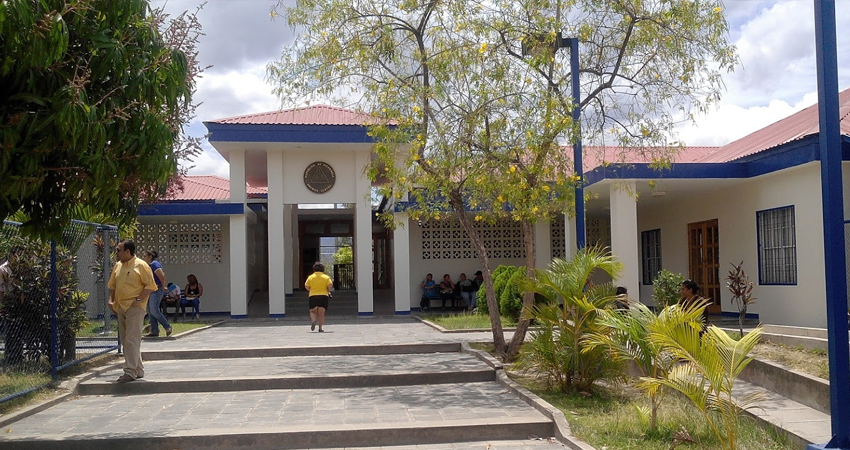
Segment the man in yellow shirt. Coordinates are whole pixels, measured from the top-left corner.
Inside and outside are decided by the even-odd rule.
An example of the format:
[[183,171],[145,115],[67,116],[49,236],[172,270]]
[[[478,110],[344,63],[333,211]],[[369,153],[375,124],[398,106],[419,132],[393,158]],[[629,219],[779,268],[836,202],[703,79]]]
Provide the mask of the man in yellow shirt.
[[129,240],[125,240],[117,245],[116,249],[118,261],[113,270],[108,283],[109,293],[109,307],[118,315],[119,333],[124,349],[125,362],[123,375],[116,380],[120,383],[125,383],[144,377],[144,367],[142,363],[140,347],[142,336],[143,324],[149,294],[157,289],[151,269],[145,261],[135,256],[135,244]]

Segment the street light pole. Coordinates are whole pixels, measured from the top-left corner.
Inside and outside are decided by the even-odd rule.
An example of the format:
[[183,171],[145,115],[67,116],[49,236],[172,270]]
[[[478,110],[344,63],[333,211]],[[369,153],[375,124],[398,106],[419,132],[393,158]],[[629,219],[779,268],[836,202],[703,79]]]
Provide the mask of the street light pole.
[[570,60],[573,108],[572,115],[573,125],[576,133],[576,137],[573,143],[574,157],[574,173],[577,178],[575,190],[576,218],[576,246],[578,251],[586,247],[585,222],[585,211],[583,187],[582,146],[580,120],[581,108],[580,91],[578,38],[564,38],[561,32],[558,32],[553,43],[548,43],[545,35],[533,35],[527,36],[522,45],[522,55],[532,55],[541,50],[551,52],[552,57],[561,48],[570,48]]
[[850,346],[848,342],[848,309],[846,288],[844,227],[842,160],[838,82],[835,0],[814,0],[819,122],[819,136],[824,237],[824,257],[830,377],[830,408],[832,438],[829,443],[822,445],[809,445],[808,449],[850,449],[850,366]]
[[574,129],[577,134],[573,143],[574,157],[574,169],[576,177],[575,197],[576,213],[575,219],[576,225],[576,245],[578,250],[583,249],[586,245],[585,226],[585,210],[583,189],[582,142],[580,120],[581,111],[580,102],[580,91],[578,38],[564,38],[559,36],[563,48],[568,42],[570,50],[571,77],[573,104],[572,116]]

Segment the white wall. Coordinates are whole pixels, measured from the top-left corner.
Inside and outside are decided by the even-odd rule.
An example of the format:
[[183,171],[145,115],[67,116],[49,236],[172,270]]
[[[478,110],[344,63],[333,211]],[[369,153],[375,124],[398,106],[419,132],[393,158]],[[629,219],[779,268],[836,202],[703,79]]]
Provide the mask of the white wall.
[[[287,150],[284,159],[283,167],[284,195],[284,203],[288,204],[311,203],[354,203],[358,202],[355,186],[356,180],[362,175],[364,167],[356,165],[356,152],[364,152],[368,154],[368,150],[353,150],[345,148],[345,144],[327,144],[327,149],[323,149],[320,154],[313,151],[305,151]],[[318,161],[325,162],[333,168],[336,178],[334,186],[327,192],[320,194],[315,193],[306,188],[304,181],[304,171],[312,163]]]
[[[448,273],[454,282],[458,281],[460,273],[465,273],[469,279],[474,278],[474,273],[482,268],[477,258],[452,260],[441,259],[427,260],[422,259],[422,230],[417,221],[409,221],[405,226],[409,227],[410,233],[410,250],[409,254],[410,260],[410,307],[418,308],[422,293],[420,286],[427,273],[432,273],[437,284],[441,281],[444,274]],[[499,265],[525,266],[525,258],[490,258],[491,270],[495,270]],[[395,259],[406,255],[394,255]]]
[[[797,242],[797,286],[756,286],[754,292],[757,302],[751,305],[747,312],[759,314],[762,323],[817,327],[826,326],[820,177],[818,162],[776,172],[737,184],[696,195],[677,194],[676,190],[671,190],[661,206],[650,208],[638,206],[638,231],[661,229],[662,251],[662,267],[667,270],[687,275],[688,269],[687,238],[687,223],[718,219],[719,251],[722,311],[737,313],[737,307],[731,303],[731,295],[725,287],[725,278],[733,263],[744,262],[744,269],[751,281],[758,283],[758,268],[756,211],[794,205]],[[652,286],[641,286],[640,298],[643,303],[652,304]]]
[[179,223],[221,223],[222,249],[222,262],[215,264],[163,264],[163,270],[166,276],[166,281],[174,283],[183,289],[187,283],[187,276],[194,273],[204,288],[204,295],[201,302],[201,309],[203,313],[215,312],[230,313],[230,247],[229,216],[144,216],[139,218],[140,223],[169,223],[173,221],[179,221]]

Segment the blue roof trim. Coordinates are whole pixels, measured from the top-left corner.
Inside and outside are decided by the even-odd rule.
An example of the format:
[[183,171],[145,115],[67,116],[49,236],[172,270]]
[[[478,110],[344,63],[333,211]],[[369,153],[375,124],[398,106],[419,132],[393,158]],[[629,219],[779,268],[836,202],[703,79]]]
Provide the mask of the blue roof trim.
[[373,138],[367,135],[368,127],[359,125],[291,125],[269,124],[223,124],[211,122],[203,122],[210,133],[208,140],[212,142],[289,142],[312,143],[374,143]]
[[139,216],[180,216],[203,215],[239,215],[244,214],[244,204],[238,203],[217,203],[209,201],[201,202],[183,202],[163,203],[147,205],[140,205],[139,212]]
[[[631,164],[611,164],[585,173],[586,186],[608,179],[713,179],[750,178],[820,160],[818,135],[814,134],[766,151],[746,156],[731,162],[721,163],[682,163],[674,164],[668,169],[653,169],[647,163]],[[850,162],[850,136],[842,136],[842,160]]]
[[647,178],[654,179],[658,178],[673,179],[718,178],[746,178],[746,166],[742,163],[686,163],[674,164],[668,169],[659,169],[651,167],[649,163],[627,163],[625,164],[612,164],[598,167],[591,171],[584,174],[587,186],[606,179],[643,179]]

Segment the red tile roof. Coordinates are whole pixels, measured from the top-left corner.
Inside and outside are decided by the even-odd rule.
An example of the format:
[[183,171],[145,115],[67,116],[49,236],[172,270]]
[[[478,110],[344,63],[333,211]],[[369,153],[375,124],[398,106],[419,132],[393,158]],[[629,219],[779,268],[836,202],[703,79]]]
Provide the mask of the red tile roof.
[[284,125],[366,125],[370,123],[375,123],[376,119],[370,115],[346,109],[325,105],[310,106],[280,111],[274,111],[214,120],[209,122],[221,124],[261,124]]
[[[582,149],[584,154],[583,161],[583,168],[585,172],[594,169],[604,162],[616,164],[621,163],[651,163],[651,151],[643,152],[637,147],[631,147],[627,148],[612,146],[587,146]],[[710,146],[692,146],[683,148],[673,157],[673,163],[690,163],[717,151],[722,147]],[[566,146],[565,148],[572,153],[572,146]]]
[[[183,192],[177,193],[167,200],[173,201],[210,200],[221,200],[228,199],[230,195],[229,189],[230,185],[229,180],[218,176],[208,175],[196,176],[188,175],[182,178]],[[247,185],[247,193],[249,197],[267,194],[267,188],[257,188]]]
[[[694,161],[702,163],[727,162],[753,154],[817,133],[819,129],[819,120],[818,103],[783,119],[778,121],[746,136],[723,146],[717,151]],[[850,135],[850,121],[848,117],[850,113],[850,88],[839,94],[840,123],[841,135]]]

